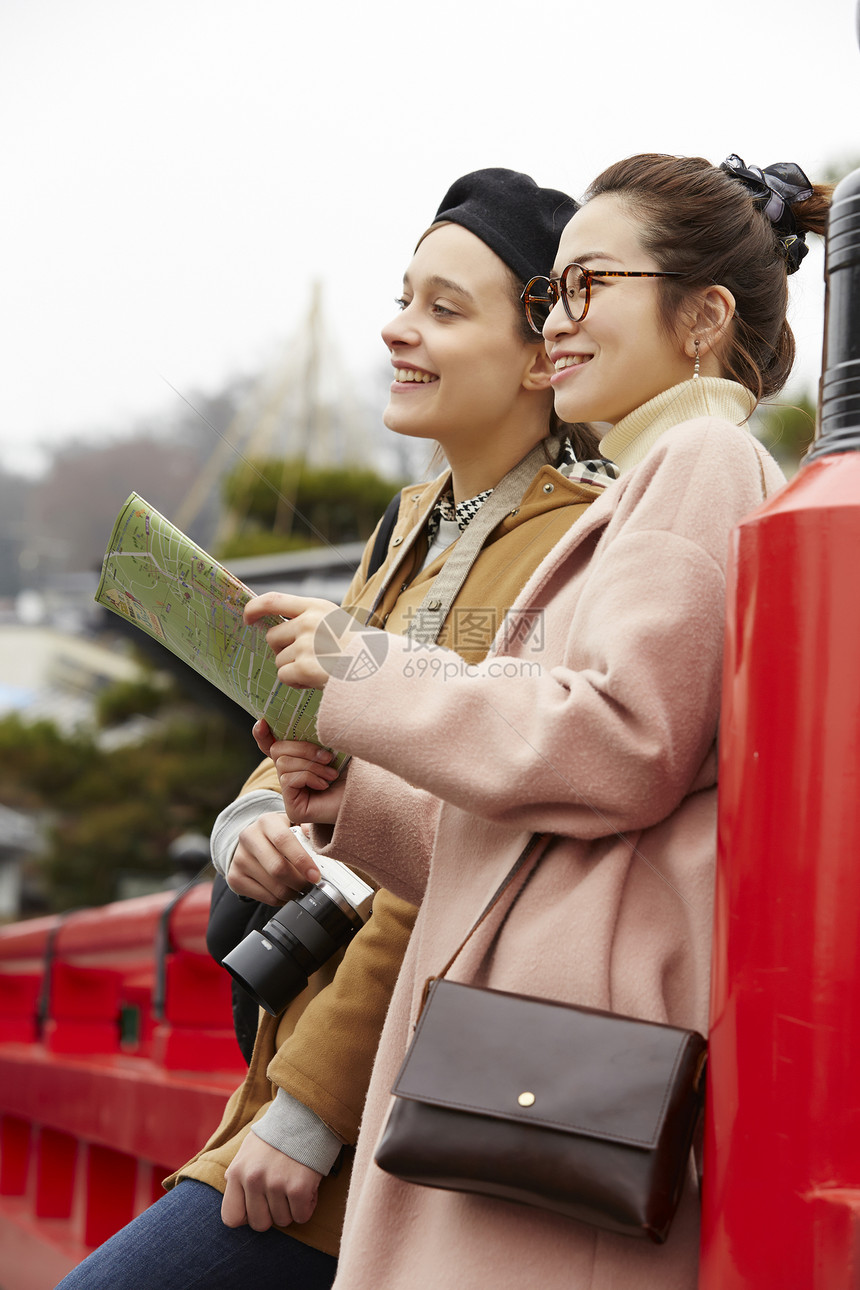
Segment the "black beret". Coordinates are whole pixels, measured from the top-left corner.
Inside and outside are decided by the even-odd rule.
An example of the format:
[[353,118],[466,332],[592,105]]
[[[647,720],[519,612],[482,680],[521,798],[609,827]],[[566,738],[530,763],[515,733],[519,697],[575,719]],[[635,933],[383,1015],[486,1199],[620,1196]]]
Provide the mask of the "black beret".
[[534,276],[550,274],[561,232],[578,209],[578,203],[561,191],[539,187],[529,175],[503,168],[487,168],[467,174],[455,181],[446,194],[436,214],[434,222],[448,221],[462,225],[481,239],[525,282]]

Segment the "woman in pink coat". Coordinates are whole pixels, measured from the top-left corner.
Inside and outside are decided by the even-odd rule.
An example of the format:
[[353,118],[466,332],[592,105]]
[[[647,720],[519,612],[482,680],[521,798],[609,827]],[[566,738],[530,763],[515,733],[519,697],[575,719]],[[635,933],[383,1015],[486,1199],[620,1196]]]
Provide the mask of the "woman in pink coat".
[[[270,594],[252,603],[250,617],[275,612],[290,619],[269,632],[283,682],[325,687],[318,732],[326,744],[353,754],[348,771],[327,790],[315,775],[312,745],[274,746],[289,816],[323,821],[315,842],[422,906],[385,1027],[362,1124],[336,1286],[348,1290],[512,1290],[539,1286],[576,1290],[694,1290],[697,1275],[698,1197],[693,1163],[669,1239],[659,1247],[523,1205],[404,1183],[380,1171],[372,1159],[390,1107],[389,1093],[413,1033],[426,979],[441,971],[534,831],[555,833],[554,845],[518,877],[455,963],[450,978],[706,1031],[716,830],[716,735],[720,701],[726,564],[732,527],[782,482],[780,472],[746,426],[757,400],[777,393],[792,367],[793,342],[786,318],[787,278],[805,254],[805,231],[822,232],[828,198],[794,166],[749,169],[735,156],[718,168],[701,160],[645,155],[604,171],[563,233],[552,276],[529,283],[523,300],[554,365],[555,406],[564,420],[610,422],[600,450],[621,468],[621,475],[571,528],[531,577],[486,661],[469,667],[448,651],[395,637],[360,681],[316,654],[331,605]],[[365,633],[339,633],[340,654],[349,660],[367,645]]]

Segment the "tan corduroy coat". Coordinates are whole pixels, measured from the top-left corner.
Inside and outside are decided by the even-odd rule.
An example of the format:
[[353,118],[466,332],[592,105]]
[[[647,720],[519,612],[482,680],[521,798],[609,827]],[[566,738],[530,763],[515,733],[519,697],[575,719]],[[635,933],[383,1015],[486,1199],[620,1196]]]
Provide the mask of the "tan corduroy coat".
[[[352,1157],[376,1048],[416,913],[413,905],[382,890],[374,898],[373,916],[349,946],[343,967],[335,973],[333,961],[316,974],[307,990],[276,1020],[263,1013],[248,1076],[228,1102],[221,1124],[200,1153],[164,1184],[171,1187],[182,1177],[196,1178],[224,1192],[224,1174],[253,1123],[264,1115],[280,1086],[312,1110],[348,1144],[338,1169],[322,1181],[317,1209],[309,1222],[286,1229],[299,1240],[337,1255]],[[548,465],[539,471],[515,512],[507,516],[489,538],[454,603],[441,638],[473,663],[483,658],[511,602],[548,551],[583,514],[600,490],[568,479]],[[369,609],[397,563],[397,576],[384,593],[378,611],[389,632],[403,632],[435,576],[444,565],[448,551],[421,570],[428,546],[422,536],[401,561],[400,546],[416,526],[422,526],[447,480],[447,475],[432,483],[405,488],[386,563],[367,581],[372,538],[343,603]],[[268,758],[248,780],[242,792],[263,788],[280,791],[274,768]]]
[[714,417],[700,416],[665,430],[644,461],[608,488],[537,570],[513,608],[535,619],[534,632],[520,635],[468,670],[436,646],[421,651],[394,637],[377,672],[359,683],[329,680],[320,711],[320,736],[354,755],[336,830],[316,830],[315,841],[421,907],[383,1033],[359,1140],[336,1285],[339,1290],[524,1290],[694,1290],[697,1275],[698,1201],[693,1171],[668,1243],[660,1248],[516,1204],[401,1183],[375,1167],[372,1154],[388,1113],[390,1089],[409,1043],[426,979],[441,970],[534,830],[560,835],[546,855],[515,884],[457,961],[451,978],[697,1028],[707,1029],[716,810],[715,737],[720,703],[726,566],[731,528],[782,482],[782,475],[746,429]]

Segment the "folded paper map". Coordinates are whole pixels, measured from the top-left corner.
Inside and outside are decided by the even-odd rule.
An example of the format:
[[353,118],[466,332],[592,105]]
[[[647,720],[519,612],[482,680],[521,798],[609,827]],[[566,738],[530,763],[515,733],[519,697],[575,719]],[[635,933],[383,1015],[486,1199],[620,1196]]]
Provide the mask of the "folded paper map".
[[[140,496],[132,492],[116,520],[104,561],[96,601],[119,615],[162,644],[256,718],[265,718],[275,737],[319,742],[316,731],[316,715],[321,697],[320,690],[298,690],[279,683],[274,655],[266,643],[265,632],[280,619],[269,617],[249,626],[243,620],[244,605],[255,594],[218,562],[188,538]],[[343,756],[332,763],[337,766],[347,759]]]

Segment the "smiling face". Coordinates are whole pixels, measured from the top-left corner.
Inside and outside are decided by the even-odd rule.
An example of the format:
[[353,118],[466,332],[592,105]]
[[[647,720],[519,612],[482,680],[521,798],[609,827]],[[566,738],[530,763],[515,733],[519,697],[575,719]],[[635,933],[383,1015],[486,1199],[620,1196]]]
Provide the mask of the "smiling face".
[[400,434],[438,440],[452,464],[454,457],[477,459],[525,437],[520,456],[547,431],[550,405],[545,374],[537,408],[540,431],[534,435],[535,391],[532,368],[545,362],[541,350],[524,339],[509,272],[500,258],[476,236],[460,225],[446,223],[431,231],[419,245],[404,277],[400,313],[381,331],[395,372],[383,420],[388,428]]
[[[656,395],[693,376],[692,362],[685,352],[685,334],[668,335],[659,315],[660,278],[594,278],[587,318],[576,324],[569,320],[560,301],[553,309],[543,330],[548,355],[556,368],[552,380],[556,411],[565,421],[598,421],[615,423]],[[567,264],[575,262],[596,270],[660,271],[661,267],[643,248],[639,239],[639,223],[629,207],[614,193],[596,197],[580,209],[564,230],[552,272],[556,279]]]

